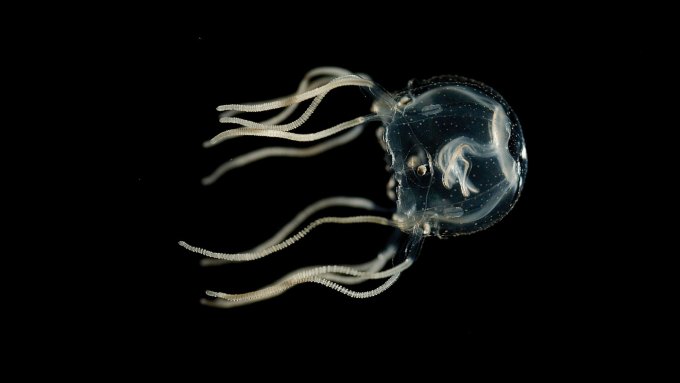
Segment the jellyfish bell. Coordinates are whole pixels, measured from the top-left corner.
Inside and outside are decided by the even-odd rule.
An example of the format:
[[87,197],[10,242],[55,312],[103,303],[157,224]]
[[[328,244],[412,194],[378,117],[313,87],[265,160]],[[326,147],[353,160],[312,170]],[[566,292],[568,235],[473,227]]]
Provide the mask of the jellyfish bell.
[[493,89],[479,82],[458,76],[442,76],[422,81],[411,80],[406,90],[391,97],[383,92],[372,108],[381,119],[384,127],[382,138],[385,142],[388,165],[392,170],[396,186],[396,219],[404,226],[423,231],[423,236],[449,237],[483,230],[497,222],[509,212],[519,197],[527,169],[526,152],[520,124],[516,115],[504,99]]
[[[318,283],[354,298],[367,298],[381,293],[395,283],[401,272],[411,266],[418,255],[425,237],[434,236],[443,238],[472,233],[487,228],[500,220],[512,209],[522,189],[527,169],[526,151],[519,121],[507,102],[493,89],[479,82],[457,76],[442,76],[422,81],[411,80],[405,91],[392,95],[365,76],[359,76],[341,68],[323,67],[310,71],[303,79],[296,93],[286,97],[256,104],[223,105],[217,108],[222,114],[219,122],[238,125],[205,142],[204,147],[211,147],[233,138],[245,136],[264,136],[302,142],[325,141],[303,148],[279,147],[263,148],[228,161],[202,180],[205,185],[212,184],[228,171],[270,157],[310,157],[349,143],[360,135],[366,125],[374,122],[382,124],[377,131],[392,176],[387,188],[388,196],[396,201],[396,209],[383,208],[364,198],[339,196],[323,199],[307,207],[272,237],[251,250],[239,253],[215,252],[180,242],[184,248],[207,257],[201,263],[206,266],[256,260],[291,246],[322,224],[375,224],[395,227],[395,232],[384,250],[374,260],[358,265],[328,265],[305,268],[292,272],[273,284],[252,292],[233,294],[209,291],[207,295],[213,298],[202,303],[218,307],[232,307],[272,298],[301,283]],[[335,88],[353,86],[366,89],[374,100],[371,113],[314,133],[303,134],[291,132],[307,121],[326,95]],[[342,207],[372,211],[371,215],[318,218],[291,235],[314,214],[329,207]],[[254,113],[282,108],[280,113],[262,122],[235,117],[240,113]],[[347,286],[373,280],[387,279],[380,287],[365,291],[350,290]],[[297,119],[284,124],[300,103],[312,99],[311,103]]]

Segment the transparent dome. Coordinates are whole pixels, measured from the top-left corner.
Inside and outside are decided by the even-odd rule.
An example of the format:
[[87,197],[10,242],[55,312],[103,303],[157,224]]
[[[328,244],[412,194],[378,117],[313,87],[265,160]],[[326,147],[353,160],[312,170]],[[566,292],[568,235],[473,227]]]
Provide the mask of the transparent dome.
[[505,100],[494,89],[473,80],[447,76],[421,81],[411,80],[406,91],[398,94],[391,102],[383,102],[375,106],[386,127],[384,137],[388,154],[388,165],[392,168],[396,182],[397,208],[395,219],[403,223],[404,227],[422,231],[424,235],[443,237],[472,233],[486,228],[497,222],[509,212],[518,198],[523,186],[527,170],[526,149],[519,121]]

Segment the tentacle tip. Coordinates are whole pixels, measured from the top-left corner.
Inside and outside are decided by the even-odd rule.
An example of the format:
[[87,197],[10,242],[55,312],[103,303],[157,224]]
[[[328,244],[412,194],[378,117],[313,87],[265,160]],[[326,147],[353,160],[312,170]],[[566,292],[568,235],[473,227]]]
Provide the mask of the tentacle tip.
[[208,141],[203,142],[202,146],[204,147],[202,148],[208,148],[214,146],[214,142],[213,144],[212,140],[208,140]]
[[214,182],[211,178],[207,177],[201,179],[201,183],[203,186],[207,186],[212,184]]
[[[215,298],[219,298],[218,297],[219,294],[217,292],[210,290],[206,290],[205,293],[207,296]],[[206,300],[208,299],[204,298],[202,299]]]
[[188,246],[188,244],[184,241],[178,241],[178,245],[182,247],[187,248]]

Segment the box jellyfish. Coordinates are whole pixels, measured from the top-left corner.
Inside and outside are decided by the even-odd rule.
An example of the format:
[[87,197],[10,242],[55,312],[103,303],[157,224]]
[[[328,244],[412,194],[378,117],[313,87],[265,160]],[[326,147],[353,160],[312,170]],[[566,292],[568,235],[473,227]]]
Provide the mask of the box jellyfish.
[[[270,239],[250,250],[239,253],[215,252],[180,242],[184,248],[204,256],[203,266],[257,260],[293,245],[318,226],[328,224],[371,224],[391,226],[396,232],[375,259],[363,264],[314,266],[293,271],[272,284],[255,291],[237,294],[208,291],[203,303],[217,307],[232,307],[272,298],[299,284],[317,283],[354,298],[368,298],[381,293],[394,284],[401,273],[414,263],[426,237],[447,238],[483,230],[499,221],[510,211],[520,195],[527,172],[527,155],[520,124],[513,110],[495,90],[477,81],[457,76],[442,76],[424,80],[411,80],[404,91],[392,95],[365,75],[355,74],[341,68],[323,67],[308,72],[293,95],[261,103],[219,106],[220,122],[235,125],[205,142],[204,147],[211,147],[233,138],[247,136],[271,137],[302,142],[317,142],[305,148],[269,147],[254,151],[225,163],[202,181],[207,186],[227,172],[255,161],[277,156],[310,157],[350,142],[359,136],[365,126],[373,124],[386,155],[387,168],[393,173],[386,190],[396,206],[390,209],[382,208],[365,198],[341,196],[323,199],[307,207]],[[360,87],[374,100],[370,113],[314,133],[302,134],[293,131],[305,123],[329,92],[340,87]],[[301,227],[311,216],[324,209],[339,206],[366,210],[366,215],[318,218]],[[279,114],[260,122],[238,117],[241,113],[255,113],[281,109]],[[377,289],[358,291],[349,287],[370,280],[385,280]],[[299,104],[311,100],[305,111],[296,119],[286,123]]]

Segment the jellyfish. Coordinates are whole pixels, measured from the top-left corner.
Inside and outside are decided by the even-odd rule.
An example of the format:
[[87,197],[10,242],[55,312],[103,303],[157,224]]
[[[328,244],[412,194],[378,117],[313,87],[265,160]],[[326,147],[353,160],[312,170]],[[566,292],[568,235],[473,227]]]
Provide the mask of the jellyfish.
[[[527,153],[520,124],[515,113],[499,93],[481,82],[460,76],[444,76],[409,81],[405,90],[392,94],[365,75],[334,67],[320,67],[308,72],[292,95],[260,103],[224,105],[218,107],[221,123],[235,125],[204,142],[204,147],[212,147],[231,139],[246,136],[270,137],[314,144],[305,148],[265,147],[228,161],[202,180],[204,185],[210,185],[231,170],[271,157],[310,157],[349,143],[358,137],[366,126],[374,125],[377,137],[385,153],[387,168],[392,174],[385,191],[395,207],[384,208],[365,198],[340,196],[322,199],[304,209],[272,237],[255,248],[239,253],[227,253],[212,251],[180,241],[180,246],[205,257],[201,262],[205,266],[258,260],[293,245],[319,226],[329,224],[372,224],[394,227],[394,233],[383,250],[372,260],[358,265],[325,265],[306,267],[289,273],[268,286],[247,293],[230,293],[207,291],[202,303],[215,307],[228,308],[273,298],[300,284],[313,283],[325,286],[353,298],[369,298],[384,292],[397,281],[401,273],[413,265],[421,250],[424,239],[431,236],[442,239],[478,232],[500,221],[513,207],[520,195],[527,174]],[[293,132],[306,122],[329,92],[342,87],[359,87],[373,100],[370,113],[313,133]],[[368,214],[353,216],[329,216],[316,219],[303,226],[315,213],[331,207],[346,207],[366,210]],[[278,109],[282,111],[267,120],[258,122],[237,116],[243,113],[253,114]],[[350,287],[370,280],[383,280],[382,284],[372,290],[356,290]],[[300,104],[312,100],[304,112],[294,120],[286,122]]]

